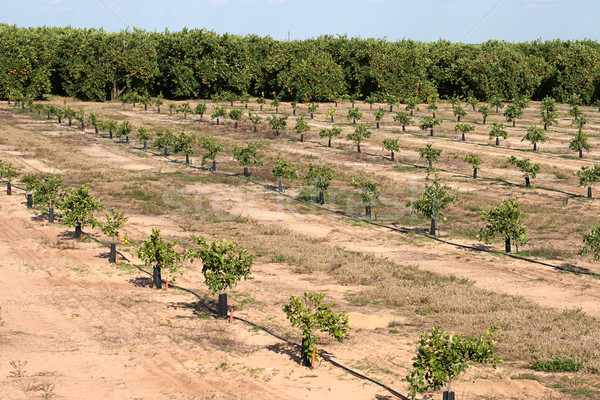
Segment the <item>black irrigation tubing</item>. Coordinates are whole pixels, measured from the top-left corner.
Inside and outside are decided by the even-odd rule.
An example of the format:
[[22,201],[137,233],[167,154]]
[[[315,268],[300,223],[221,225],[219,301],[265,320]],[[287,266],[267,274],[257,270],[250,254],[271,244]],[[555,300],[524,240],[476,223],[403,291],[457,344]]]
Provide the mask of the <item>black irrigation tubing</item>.
[[[576,266],[565,267],[508,253],[501,252],[484,248],[461,244],[445,240],[435,236],[420,232],[417,230],[404,227],[396,227],[379,223],[362,217],[357,217],[349,213],[343,211],[330,209],[321,205],[314,203],[322,209],[328,212],[337,214],[354,220],[361,221],[393,231],[406,234],[412,232],[439,242],[467,250],[478,251],[498,255],[505,255],[512,258],[536,264],[546,266],[558,270],[597,277],[600,277],[600,274],[595,273]],[[273,186],[251,180],[248,176],[247,180],[252,183],[269,189]],[[583,196],[561,191],[557,189],[547,188],[543,189],[561,192],[576,197],[585,197]],[[239,176],[242,174],[226,174],[222,172],[212,171],[210,172],[226,176]],[[287,197],[295,201],[305,202],[299,198],[279,193],[279,194]],[[511,183],[498,178],[491,178],[511,185],[522,186]],[[203,169],[189,164],[181,163],[184,165],[197,169]],[[154,155],[161,156],[163,154],[156,153],[150,153]],[[167,158],[171,162],[178,162],[175,160]],[[409,164],[421,168],[425,167]],[[446,171],[453,173],[453,171]]]
[[[472,144],[478,146],[490,148],[495,148],[508,150],[534,154],[539,155],[544,157],[562,159],[568,159],[572,157],[566,154],[564,155],[557,155],[545,152],[533,152],[532,150],[516,148],[511,148],[506,146],[498,145],[498,146],[487,143],[483,143],[470,141],[462,141],[462,140],[444,136],[433,136],[438,139],[443,140],[450,142],[459,142]],[[432,136],[430,136],[409,131],[407,131],[402,133],[407,133],[417,138],[428,138]],[[598,160],[594,160],[582,158],[574,158],[585,163],[594,163]]]
[[[319,354],[323,359],[353,375],[361,379],[369,381],[381,387],[402,400],[412,400],[382,383],[357,372],[337,362],[330,357],[324,354]],[[299,348],[301,345],[296,343],[273,332],[266,328],[251,321],[235,316],[233,316],[233,319],[240,321],[259,329],[276,338],[287,343]],[[171,284],[171,287],[187,292],[193,295],[198,299],[200,304],[212,313],[217,315],[217,310],[208,305],[200,295],[192,290],[176,285]],[[106,243],[93,237],[91,234],[83,232],[82,234],[102,245],[108,247]],[[152,274],[136,264],[131,263],[131,265],[146,274],[152,276]],[[117,253],[122,255],[122,251]],[[257,182],[252,182],[257,184]]]
[[[337,362],[327,355],[321,353],[320,355],[324,360],[329,361],[332,365],[336,366],[357,377],[375,384],[386,390],[395,396],[403,400],[412,400],[386,385],[382,383],[357,372]],[[233,319],[247,324],[261,330],[270,335],[286,343],[294,346],[301,349],[301,345],[275,333],[272,331],[260,325],[245,319],[233,315]],[[213,314],[217,314],[218,311],[206,303],[200,295],[194,291],[178,285],[169,285],[172,287],[189,293],[196,297],[201,305]],[[140,266],[135,264],[130,264],[142,272],[150,276],[153,275]]]

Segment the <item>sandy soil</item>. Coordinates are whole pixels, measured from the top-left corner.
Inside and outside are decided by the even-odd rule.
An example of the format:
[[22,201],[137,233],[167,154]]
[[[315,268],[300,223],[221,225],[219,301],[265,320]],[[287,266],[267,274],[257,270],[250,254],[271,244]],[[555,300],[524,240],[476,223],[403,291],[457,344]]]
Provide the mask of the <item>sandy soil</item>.
[[[298,365],[297,352],[274,338],[241,323],[215,320],[198,306],[194,297],[176,290],[163,291],[151,290],[146,276],[127,266],[119,267],[107,264],[107,249],[93,240],[77,241],[70,237],[66,228],[48,223],[25,208],[23,195],[1,196],[0,205],[0,318],[0,322],[0,399],[38,398],[47,392],[59,398],[135,399],[394,399],[386,390],[363,381],[323,361],[315,372]],[[599,318],[600,282],[596,279],[563,273],[545,267],[482,253],[471,252],[419,238],[405,239],[382,227],[349,224],[345,217],[323,213],[306,214],[280,201],[278,195],[258,185],[201,184],[189,184],[181,190],[209,200],[213,213],[224,212],[313,237],[322,238],[329,244],[390,259],[400,265],[415,265],[435,272],[470,278],[480,287],[525,298],[541,305],[561,309],[579,309]],[[337,284],[324,274],[297,275],[285,263],[256,264],[252,279],[241,283],[231,297],[241,308],[234,314],[271,327],[287,326],[281,307],[289,297],[306,289],[325,292],[347,312],[355,329],[351,341],[341,344],[324,339],[322,344],[335,359],[365,373],[406,394],[406,376],[420,331],[387,308],[354,305],[344,300],[349,293],[358,293],[363,288]],[[565,395],[544,387],[536,380],[511,379],[515,366],[505,365],[496,370],[474,367],[456,383],[455,391],[459,399],[559,399]],[[86,166],[144,173],[180,169],[158,157],[149,157],[88,135],[80,137],[70,150],[85,160]],[[183,236],[176,215],[154,216],[131,213],[128,229],[131,237],[143,237],[155,225],[170,235]],[[1,145],[0,158],[13,162],[27,172],[69,172],[47,161],[36,159],[10,145]],[[332,159],[328,161],[370,173],[383,173],[390,181],[405,179],[392,166]],[[282,141],[272,146],[278,150],[318,157],[327,149],[311,141],[301,148]],[[3,104],[2,116],[31,136],[44,124],[25,116],[12,117]],[[206,295],[199,271],[192,269],[177,281]],[[539,161],[566,169],[578,169],[576,162],[539,155]],[[392,320],[403,325],[404,334],[392,336],[380,333]],[[139,111],[124,111],[115,104],[96,106],[132,118],[139,118]],[[506,157],[512,150],[484,147],[480,151],[488,157]],[[147,123],[164,123],[167,116],[145,116]],[[365,152],[381,153],[375,142],[364,144]],[[139,262],[129,249],[121,254],[128,262]],[[406,145],[423,143],[423,139],[406,137]],[[505,177],[506,170],[490,168],[487,172]],[[464,143],[445,142],[449,149],[462,148]],[[60,127],[58,137],[75,133]],[[458,189],[469,190],[470,183],[454,184]],[[19,378],[17,362],[27,362]],[[56,137],[55,130],[46,130],[46,138]],[[484,137],[476,131],[472,136],[483,141]],[[242,301],[251,297],[252,307]]]

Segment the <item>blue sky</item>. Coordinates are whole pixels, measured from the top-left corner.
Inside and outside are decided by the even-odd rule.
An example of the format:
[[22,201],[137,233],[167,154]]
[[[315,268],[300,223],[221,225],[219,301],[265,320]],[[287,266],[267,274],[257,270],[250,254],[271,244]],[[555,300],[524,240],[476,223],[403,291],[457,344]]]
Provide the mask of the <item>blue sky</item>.
[[406,38],[428,42],[443,39],[455,42],[478,43],[492,39],[516,42],[559,39],[566,40],[591,39],[600,41],[600,0],[319,0],[69,0],[37,0],[3,1],[0,16],[1,22],[24,27],[43,26],[103,27],[106,31],[118,31],[129,26],[154,31],[162,31],[166,28],[175,31],[184,28],[204,28],[220,33],[267,35],[279,40],[287,40],[289,31],[292,39],[304,39],[325,34],[367,38],[385,38],[392,41]]

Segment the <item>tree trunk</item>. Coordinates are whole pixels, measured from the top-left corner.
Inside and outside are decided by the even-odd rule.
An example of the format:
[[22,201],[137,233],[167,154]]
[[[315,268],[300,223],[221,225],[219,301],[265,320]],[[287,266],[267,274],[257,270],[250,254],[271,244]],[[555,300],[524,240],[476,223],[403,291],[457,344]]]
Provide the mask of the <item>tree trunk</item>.
[[462,138],[461,136],[462,141],[466,141],[465,133],[462,133]]
[[156,289],[160,289],[162,288],[162,284],[161,271],[160,267],[156,266],[154,266],[153,269],[153,283]]
[[219,118],[217,118],[217,120],[216,123],[217,121],[216,125],[219,126]]
[[357,144],[357,149],[358,153],[361,153],[361,150],[360,143]]
[[370,111],[372,111],[373,105],[374,104],[370,103]]
[[263,105],[260,105],[260,111],[263,111]]
[[483,117],[483,123],[485,126],[486,122],[486,117]]
[[436,114],[436,113],[434,110],[432,113],[432,116],[435,120]]
[[311,114],[311,119],[314,119],[314,114],[312,111],[311,113],[310,116]]
[[234,125],[234,129],[237,129],[238,127],[238,121],[235,121]]
[[457,122],[461,122],[460,121],[461,116],[459,114],[457,117]]
[[125,144],[129,144],[129,137],[127,134],[125,137]]
[[283,193],[283,181],[281,176],[278,176],[278,191],[279,193]]
[[332,140],[330,137],[328,140],[328,147],[331,148],[332,146]]
[[431,220],[429,235],[435,235],[436,233],[436,221],[433,217]]
[[430,129],[430,136],[433,137],[434,135],[434,129]]
[[147,111],[147,104],[144,104],[144,111]]
[[116,263],[116,243],[110,243],[109,264],[110,263]]
[[163,156],[166,157],[168,156],[168,147],[166,146],[164,146],[163,151]]
[[511,253],[511,242],[509,237],[505,239],[505,253]]
[[95,124],[94,128],[95,134],[98,134],[99,133],[98,130],[97,126]]
[[499,113],[499,106],[496,106],[496,113]]
[[54,210],[52,206],[49,206],[48,213],[48,222],[50,223],[54,223]]
[[356,119],[353,118],[353,124],[356,124]]
[[395,161],[395,155],[393,149],[391,152],[391,160],[392,162]]
[[496,139],[496,146],[499,146],[500,142],[499,141],[499,136],[497,136]]
[[410,115],[412,118],[413,114],[413,110],[410,111]]
[[513,120],[512,122],[512,126],[515,127],[516,125],[516,120]]
[[331,123],[334,123],[334,117],[332,114],[331,119]]
[[303,333],[302,337],[301,348],[300,364],[303,366],[310,367],[311,365],[311,357],[308,353],[309,346],[310,342],[309,341],[309,337],[310,335],[306,333]]
[[160,111],[160,107],[161,106],[157,107],[157,113],[160,114],[161,110]]
[[7,182],[7,195],[12,195],[12,187],[11,182]]
[[29,210],[30,209],[33,207],[33,199],[32,194],[27,194],[26,197],[26,206]]
[[144,141],[143,144],[143,150],[146,151],[147,151],[147,141]]
[[250,177],[249,176],[249,174],[248,167],[244,167],[243,171],[244,171],[243,173],[246,178]]
[[592,198],[593,197],[592,194],[592,187],[590,186],[588,186],[588,191],[587,196],[588,198]]
[[376,121],[376,129],[379,129],[380,127],[380,122],[378,121]]
[[544,130],[547,130],[547,123],[544,123]]
[[532,187],[530,185],[530,178],[531,177],[527,176],[525,178],[525,186],[528,188]]
[[321,189],[321,191],[319,191],[319,196],[318,203],[320,204],[324,204],[324,193]]
[[537,142],[534,142],[533,145],[533,151],[537,151]]
[[583,158],[583,151],[581,150],[584,150],[580,148],[579,151],[579,158]]
[[75,229],[75,237],[77,238],[81,238],[82,235],[82,231],[81,222],[77,222]]
[[300,141],[303,142],[304,142],[304,134],[301,134],[301,136]]
[[477,175],[478,169],[474,167],[473,176],[474,179],[477,179]]
[[114,83],[112,88],[111,89],[111,100],[113,100],[113,101],[118,99],[125,89],[126,88],[120,89],[118,89],[116,85],[116,83]]
[[371,205],[366,205],[365,208],[365,212],[366,218],[371,219],[372,215],[371,210]]
[[58,122],[59,124],[62,123],[62,118],[59,114],[58,118]]
[[296,116],[296,109],[293,109],[293,116]]
[[432,160],[430,160],[432,159],[428,160],[429,169],[432,169]]
[[227,316],[227,308],[228,310],[227,301],[227,294],[223,293],[220,293],[218,299],[218,318],[223,318]]
[[455,400],[455,393],[451,391],[444,391],[443,394],[443,399],[441,400]]
[[405,132],[405,126],[403,123],[402,128],[402,132]]
[[188,156],[188,154],[184,155],[186,156],[186,160],[185,162],[186,164],[190,164],[189,154]]

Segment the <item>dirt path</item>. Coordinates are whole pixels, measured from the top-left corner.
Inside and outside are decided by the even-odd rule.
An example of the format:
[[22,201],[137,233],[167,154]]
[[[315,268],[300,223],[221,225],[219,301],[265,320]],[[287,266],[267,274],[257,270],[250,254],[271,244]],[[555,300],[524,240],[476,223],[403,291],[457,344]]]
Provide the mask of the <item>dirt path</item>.
[[[66,229],[46,223],[25,209],[22,196],[4,197],[0,204],[0,288],[0,303],[4,325],[0,329],[0,351],[8,361],[0,363],[0,386],[9,399],[37,395],[41,390],[24,392],[23,385],[53,384],[55,393],[65,398],[224,399],[392,399],[386,391],[357,379],[324,362],[316,372],[297,366],[297,354],[271,337],[239,324],[230,327],[226,321],[216,321],[194,307],[195,300],[177,291],[161,292],[149,289],[143,275],[106,264],[106,249],[93,242],[74,241],[65,234]],[[329,245],[386,258],[402,266],[414,265],[436,272],[472,279],[478,287],[523,297],[541,305],[557,308],[580,308],[590,315],[599,316],[597,306],[600,293],[598,280],[583,276],[576,276],[498,256],[472,252],[362,224],[325,212],[305,213],[300,204],[286,200],[258,185],[236,186],[205,182],[186,185],[180,189],[205,199],[219,199],[209,204],[211,209],[322,240]],[[404,380],[420,330],[388,309],[350,304],[345,298],[365,288],[335,284],[326,274],[300,275],[292,273],[289,265],[274,263],[257,264],[252,279],[242,283],[234,294],[237,304],[253,304],[236,311],[237,315],[274,327],[289,326],[280,308],[288,298],[305,290],[323,291],[349,312],[356,329],[349,343],[340,344],[325,340],[323,344],[339,361],[365,372],[405,393],[408,387]],[[68,131],[59,134],[73,141],[70,150],[82,168],[111,168],[114,175],[127,172],[149,174],[159,171],[180,171],[179,166],[88,136],[75,137]],[[484,369],[474,368],[458,382],[456,393],[462,400],[497,397],[527,399],[558,398],[558,394],[531,380],[511,380],[514,366],[507,366],[482,379]],[[130,235],[142,238],[153,225],[172,235],[187,235],[180,227],[182,216],[175,209],[171,215],[155,216],[130,213]],[[9,146],[0,148],[0,158],[13,161],[30,171],[51,172],[56,166],[34,161]],[[22,387],[10,375],[14,360],[28,361]],[[199,271],[189,270],[180,281],[182,285],[195,288],[202,286]],[[383,334],[391,321],[405,323],[402,335]],[[322,156],[320,150],[288,148],[284,142],[275,148]],[[358,161],[352,168],[375,171],[366,161]],[[285,328],[293,338],[298,332]],[[39,125],[32,124],[26,129],[38,129]]]

